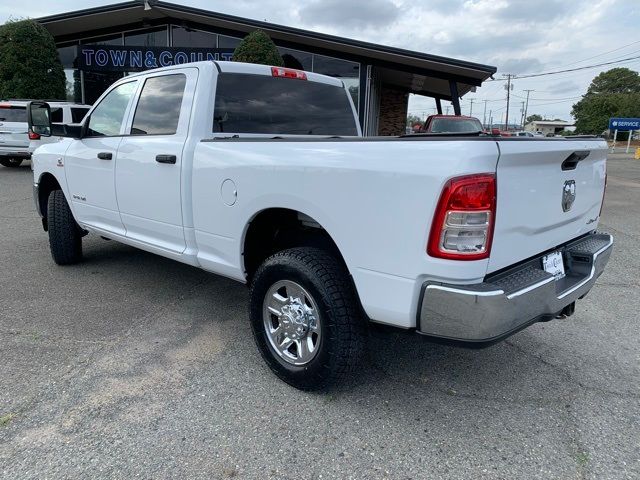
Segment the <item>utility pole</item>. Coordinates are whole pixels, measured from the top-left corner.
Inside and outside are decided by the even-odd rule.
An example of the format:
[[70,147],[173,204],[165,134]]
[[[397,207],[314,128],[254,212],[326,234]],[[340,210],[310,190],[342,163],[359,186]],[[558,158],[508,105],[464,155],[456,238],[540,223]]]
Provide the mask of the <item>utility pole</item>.
[[504,75],[502,76],[507,78],[507,83],[505,86],[505,88],[507,92],[506,102],[507,102],[506,106],[505,127],[505,131],[508,131],[509,108],[510,95],[510,91],[513,89],[513,85],[511,84],[511,80],[514,75],[512,74],[502,74]]
[[483,121],[483,126],[486,126],[486,112],[487,104],[488,100],[484,100],[483,103],[484,101]]
[[473,111],[473,106],[474,100],[472,97],[470,100],[470,111],[469,116],[474,116],[472,115]]
[[450,106],[446,106],[446,113],[444,114],[449,115],[449,112]]
[[530,92],[531,92],[535,91],[531,89],[527,89],[525,90],[524,90],[527,94],[525,106],[524,111],[522,128],[523,127],[524,130],[524,122],[526,122],[527,112],[528,108],[528,104]]
[[493,127],[493,121],[492,114],[492,110],[490,110],[489,113],[489,119],[490,129],[494,128]]
[[521,120],[520,125],[521,123],[521,128],[524,129],[524,119],[525,105],[525,101],[522,101],[521,104],[521,110],[520,108],[521,116]]

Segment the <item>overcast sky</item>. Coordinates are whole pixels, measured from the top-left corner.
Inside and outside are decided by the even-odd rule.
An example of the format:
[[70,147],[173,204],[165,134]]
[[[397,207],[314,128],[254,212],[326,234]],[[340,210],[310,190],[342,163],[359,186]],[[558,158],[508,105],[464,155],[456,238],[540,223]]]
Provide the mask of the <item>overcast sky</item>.
[[[295,3],[288,0],[236,0],[232,2],[219,0],[175,0],[175,2],[216,11],[388,45],[492,65],[499,68],[495,78],[501,79],[503,72],[524,75],[573,68],[640,56],[640,0],[427,0],[422,2],[399,0],[299,0]],[[538,113],[550,118],[570,119],[571,106],[585,91],[591,79],[601,71],[618,66],[624,66],[639,71],[640,58],[624,63],[563,74],[515,80],[509,118],[519,117],[525,89],[532,89],[528,113]],[[98,0],[73,1],[69,0],[26,0],[22,2],[3,0],[0,6],[0,22],[27,15],[36,17],[112,3]],[[462,103],[463,113],[469,114],[470,98],[474,99],[473,114],[482,118],[485,102],[497,124],[506,109],[504,81],[487,82],[473,94],[466,95]],[[410,102],[410,112],[422,115],[433,113],[433,100],[413,96]]]

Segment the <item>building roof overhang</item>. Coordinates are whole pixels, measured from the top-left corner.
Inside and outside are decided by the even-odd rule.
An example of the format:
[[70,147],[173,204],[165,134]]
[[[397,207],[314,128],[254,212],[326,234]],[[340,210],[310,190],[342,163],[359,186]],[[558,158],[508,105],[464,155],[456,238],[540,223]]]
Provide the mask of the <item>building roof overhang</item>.
[[459,97],[467,93],[497,72],[495,67],[471,62],[392,47],[239,17],[157,0],[136,0],[53,15],[37,19],[54,37],[57,43],[105,34],[118,30],[138,28],[165,23],[183,24],[188,26],[213,28],[231,34],[245,34],[257,29],[263,29],[279,45],[352,60],[378,68],[383,82],[405,89],[409,92],[447,100],[451,99],[450,81],[456,82]]

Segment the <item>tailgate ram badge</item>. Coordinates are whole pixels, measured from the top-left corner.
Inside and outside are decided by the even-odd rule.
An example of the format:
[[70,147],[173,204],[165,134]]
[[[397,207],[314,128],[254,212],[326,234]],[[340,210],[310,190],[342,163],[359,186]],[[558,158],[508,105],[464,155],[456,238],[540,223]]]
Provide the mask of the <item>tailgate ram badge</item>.
[[571,209],[576,197],[576,189],[575,180],[567,180],[564,184],[561,204],[564,212],[567,212]]

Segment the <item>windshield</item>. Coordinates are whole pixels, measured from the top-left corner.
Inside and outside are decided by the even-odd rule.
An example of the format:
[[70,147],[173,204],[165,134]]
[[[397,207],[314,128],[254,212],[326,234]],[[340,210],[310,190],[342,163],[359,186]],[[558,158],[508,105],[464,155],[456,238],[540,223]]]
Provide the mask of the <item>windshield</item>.
[[483,131],[480,121],[476,119],[452,118],[434,118],[431,127],[431,132],[436,133],[475,133]]

